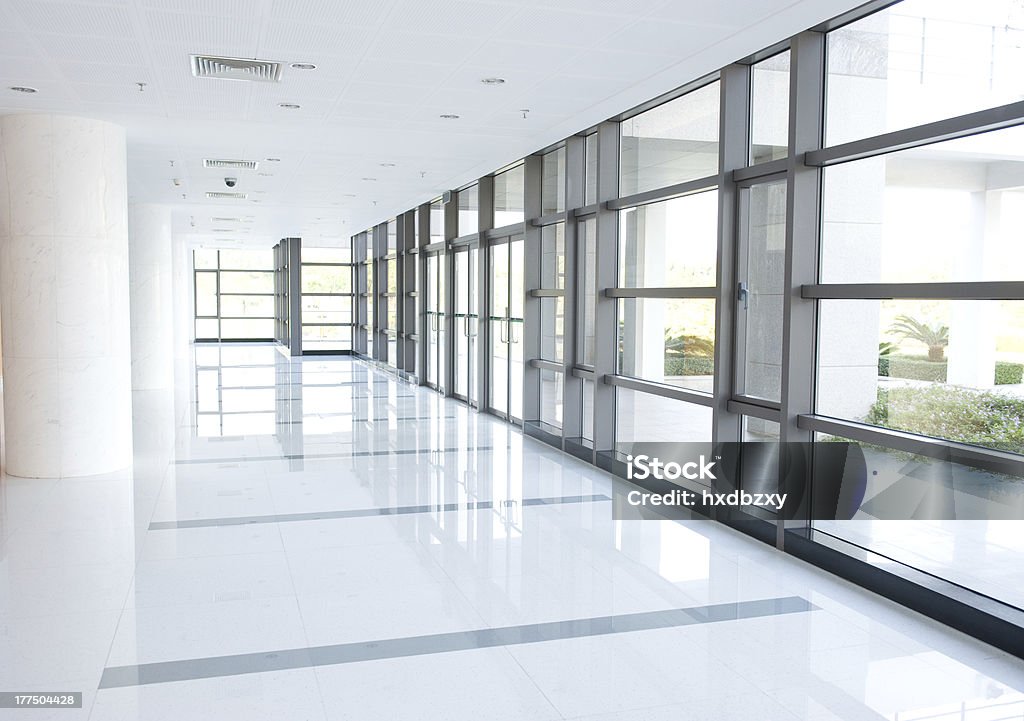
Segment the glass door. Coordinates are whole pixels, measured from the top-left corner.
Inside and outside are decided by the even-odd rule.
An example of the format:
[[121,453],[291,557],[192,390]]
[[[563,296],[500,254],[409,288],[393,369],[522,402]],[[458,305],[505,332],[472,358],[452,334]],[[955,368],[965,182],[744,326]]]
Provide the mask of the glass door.
[[522,422],[523,370],[524,259],[523,236],[495,240],[489,249],[490,291],[488,295],[489,353],[490,366],[488,384],[490,402],[489,411],[514,422]]
[[433,253],[427,256],[427,277],[425,323],[424,333],[426,342],[427,368],[426,380],[428,386],[440,391],[444,389],[445,285],[444,255],[440,253]]
[[453,395],[474,406],[477,402],[476,394],[478,315],[477,278],[478,248],[475,244],[454,249],[454,313],[452,326],[454,345],[453,372]]

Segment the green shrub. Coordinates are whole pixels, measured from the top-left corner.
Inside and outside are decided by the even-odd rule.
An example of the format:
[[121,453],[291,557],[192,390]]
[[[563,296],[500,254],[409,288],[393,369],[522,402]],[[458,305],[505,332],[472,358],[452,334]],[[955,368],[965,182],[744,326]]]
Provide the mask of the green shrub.
[[912,356],[898,355],[889,355],[888,360],[888,376],[894,378],[939,382],[945,382],[947,378],[947,361],[932,361]]
[[1024,454],[1024,399],[949,385],[934,385],[921,387],[899,387],[879,389],[876,402],[872,405],[864,420],[868,424]]
[[1024,364],[1007,362],[997,361],[995,367],[995,377],[994,381],[995,385],[1007,385],[1020,384],[1024,378]]
[[[947,382],[947,361],[929,361],[926,356],[883,354],[878,357],[878,376],[906,379],[939,382]],[[995,367],[994,384],[999,386],[1024,383],[1024,364],[1000,361],[996,361]]]
[[712,375],[714,371],[714,364],[713,357],[699,356],[690,356],[666,355],[664,361],[664,375],[669,376],[698,375]]

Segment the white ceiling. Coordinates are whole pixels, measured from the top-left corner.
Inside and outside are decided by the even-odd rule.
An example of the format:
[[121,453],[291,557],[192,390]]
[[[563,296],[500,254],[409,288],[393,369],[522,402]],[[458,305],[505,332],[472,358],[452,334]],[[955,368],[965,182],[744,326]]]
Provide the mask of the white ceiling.
[[[857,0],[441,0],[133,0],[86,1],[0,0],[0,114],[29,111],[72,113],[111,121],[127,127],[131,200],[173,204],[176,231],[199,243],[239,237],[246,244],[267,245],[286,235],[301,235],[311,244],[329,244],[471,180],[858,4]],[[193,78],[189,55],[196,53],[281,61],[286,65],[280,85]],[[260,160],[259,171],[226,172],[202,168],[203,157]],[[247,201],[207,201],[204,192],[224,189],[224,175],[236,175]],[[213,217],[246,217],[249,233],[215,234]],[[317,70],[301,71],[286,67],[292,62],[316,63]],[[37,87],[34,96],[11,92],[12,85]],[[483,86],[481,78],[505,77],[505,85]],[[301,110],[281,110],[278,103],[297,103]],[[440,119],[445,112],[461,115],[459,120]]]

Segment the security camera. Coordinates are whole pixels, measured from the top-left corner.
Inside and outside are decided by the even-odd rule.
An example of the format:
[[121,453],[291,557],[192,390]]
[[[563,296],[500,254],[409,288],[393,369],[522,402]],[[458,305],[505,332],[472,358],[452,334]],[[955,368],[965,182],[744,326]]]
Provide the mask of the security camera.
[[225,177],[224,179],[225,185],[229,188],[234,188],[237,183],[237,178],[233,177]]

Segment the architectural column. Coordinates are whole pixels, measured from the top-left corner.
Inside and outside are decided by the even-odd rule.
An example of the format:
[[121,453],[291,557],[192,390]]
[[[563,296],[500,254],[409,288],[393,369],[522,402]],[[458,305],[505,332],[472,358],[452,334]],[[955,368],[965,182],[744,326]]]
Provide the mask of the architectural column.
[[173,336],[172,249],[170,207],[153,204],[133,204],[129,210],[129,243],[132,388],[136,390],[150,390],[166,388],[172,382]]
[[125,130],[105,122],[60,115],[26,114],[0,116],[0,312],[2,316],[6,473],[26,477],[63,477],[99,474],[128,466],[132,460],[129,308]]

